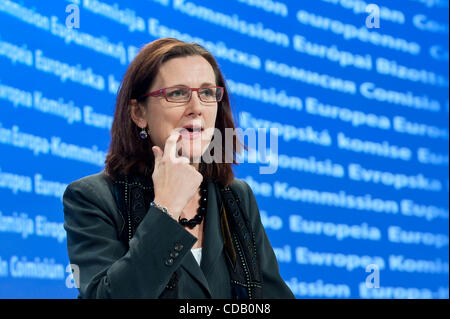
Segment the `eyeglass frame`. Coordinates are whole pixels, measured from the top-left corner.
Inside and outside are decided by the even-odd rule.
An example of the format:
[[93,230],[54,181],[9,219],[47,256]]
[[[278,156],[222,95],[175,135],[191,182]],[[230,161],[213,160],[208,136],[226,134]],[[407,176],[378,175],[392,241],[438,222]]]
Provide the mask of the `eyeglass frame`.
[[[193,91],[197,91],[197,94],[200,100],[201,101],[205,103],[218,103],[222,101],[225,94],[225,88],[221,86],[202,87],[200,88],[193,88],[182,86],[172,86],[174,87],[169,87],[160,89],[143,95],[141,98],[152,96],[157,96],[162,95],[164,96],[166,101],[170,103],[186,103],[190,102],[191,99],[193,94],[192,93]],[[179,88],[190,89],[190,95],[189,100],[176,102],[177,101],[169,101],[167,97],[167,89],[171,89],[174,88]],[[221,88],[223,91],[223,93],[220,100],[214,101],[203,101],[200,96],[199,94],[199,90],[202,89],[207,89],[209,88]]]

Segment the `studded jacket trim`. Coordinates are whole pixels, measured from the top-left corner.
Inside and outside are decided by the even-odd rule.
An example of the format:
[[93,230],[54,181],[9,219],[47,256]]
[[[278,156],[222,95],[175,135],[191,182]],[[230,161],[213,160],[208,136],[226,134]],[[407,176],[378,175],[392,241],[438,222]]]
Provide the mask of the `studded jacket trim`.
[[[219,205],[222,236],[224,240],[226,258],[230,275],[233,299],[257,299],[262,298],[262,277],[255,244],[255,236],[250,224],[240,205],[240,199],[232,188],[219,187],[222,201]],[[120,234],[122,242],[128,247],[130,241],[147,212],[154,197],[153,184],[143,181],[140,177],[124,176],[115,181],[113,185],[116,201],[120,212],[125,222],[124,231]],[[178,298],[177,283],[178,273],[175,271],[159,298]]]
[[[232,188],[219,188],[225,210],[221,208],[221,221],[222,235],[224,239],[225,250],[228,256],[229,267],[231,278],[231,285],[233,290],[233,294],[236,299],[261,299],[263,282],[255,242],[255,235],[247,218],[240,204],[240,200],[238,196]],[[226,230],[227,226],[229,230]]]

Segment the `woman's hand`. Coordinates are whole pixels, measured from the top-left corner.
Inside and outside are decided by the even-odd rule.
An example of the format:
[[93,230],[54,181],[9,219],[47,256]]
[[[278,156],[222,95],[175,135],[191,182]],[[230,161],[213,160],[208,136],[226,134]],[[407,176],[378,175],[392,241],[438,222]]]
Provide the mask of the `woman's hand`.
[[164,152],[157,146],[152,147],[155,158],[155,167],[152,176],[155,196],[154,201],[159,204],[166,207],[173,218],[178,219],[182,211],[198,190],[203,179],[203,177],[194,167],[190,165],[190,160],[185,157],[177,157],[177,142],[180,135],[179,130],[171,134],[166,141]]

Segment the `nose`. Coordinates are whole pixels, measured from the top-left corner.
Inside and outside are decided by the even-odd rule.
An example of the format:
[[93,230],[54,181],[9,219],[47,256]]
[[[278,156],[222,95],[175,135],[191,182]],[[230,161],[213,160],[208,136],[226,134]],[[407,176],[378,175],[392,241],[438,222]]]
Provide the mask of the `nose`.
[[201,100],[200,100],[198,95],[198,91],[193,91],[192,94],[191,98],[187,106],[186,107],[186,113],[189,115],[201,115],[203,106]]

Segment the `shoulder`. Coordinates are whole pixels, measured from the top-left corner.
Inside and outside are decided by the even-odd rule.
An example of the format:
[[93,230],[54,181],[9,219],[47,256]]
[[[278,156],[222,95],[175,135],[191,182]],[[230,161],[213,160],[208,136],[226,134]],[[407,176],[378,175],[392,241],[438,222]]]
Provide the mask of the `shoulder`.
[[107,174],[102,172],[84,177],[74,181],[67,186],[63,196],[63,204],[66,223],[82,224],[83,223],[88,224],[93,223],[92,218],[96,219],[98,217],[104,220],[109,220],[117,225],[117,229],[122,229],[123,221],[117,206],[114,194],[113,181]]
[[250,187],[245,180],[241,179],[234,178],[232,183],[230,186],[234,191],[241,195],[246,195],[246,197],[251,189]]
[[259,212],[257,203],[255,197],[251,188],[248,183],[244,180],[235,178],[230,186],[230,187],[234,192],[237,196],[241,203],[241,206],[251,219],[259,217]]
[[67,188],[70,189],[84,190],[85,189],[102,191],[100,190],[104,189],[112,189],[113,182],[111,178],[107,176],[105,172],[101,170],[101,172],[83,177],[70,183]]
[[239,198],[240,200],[246,204],[248,204],[252,203],[256,201],[252,190],[248,183],[244,180],[235,178],[230,186],[230,187]]
[[97,202],[110,201],[113,195],[113,182],[111,178],[102,170],[101,172],[83,177],[70,183],[67,187],[64,194],[63,198],[71,198],[75,197],[93,200]]

